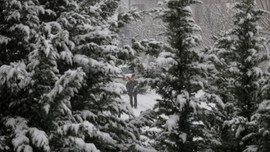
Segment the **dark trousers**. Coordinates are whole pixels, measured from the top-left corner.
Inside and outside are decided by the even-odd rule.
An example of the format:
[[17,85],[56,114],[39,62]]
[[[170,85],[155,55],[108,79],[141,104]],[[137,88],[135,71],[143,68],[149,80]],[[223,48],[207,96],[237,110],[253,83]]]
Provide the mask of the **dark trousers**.
[[[137,108],[137,94],[129,94],[130,99],[130,103],[131,107]],[[134,97],[134,101],[133,103],[133,99]]]

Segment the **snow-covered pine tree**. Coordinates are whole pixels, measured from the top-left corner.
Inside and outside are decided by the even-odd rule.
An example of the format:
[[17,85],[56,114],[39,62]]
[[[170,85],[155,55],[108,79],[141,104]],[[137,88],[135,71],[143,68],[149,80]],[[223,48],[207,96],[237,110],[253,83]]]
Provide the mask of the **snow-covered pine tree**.
[[257,151],[256,143],[257,141],[255,137],[257,126],[257,117],[254,116],[260,103],[262,102],[265,97],[263,92],[264,88],[268,86],[266,82],[265,72],[258,66],[268,59],[268,55],[262,44],[263,38],[259,36],[259,27],[257,22],[263,14],[263,11],[256,9],[255,2],[254,0],[243,0],[235,5],[236,14],[234,16],[235,20],[233,29],[221,35],[215,44],[214,51],[218,58],[216,61],[216,66],[219,72],[217,79],[215,81],[216,90],[214,92],[219,95],[226,105],[225,111],[222,111],[223,117],[222,121],[226,121],[219,127],[219,132],[221,139],[222,146],[217,151],[232,151],[241,152],[245,150],[248,151]]
[[[205,144],[209,142],[211,135],[207,127],[208,120],[204,121],[206,109],[202,108],[200,104],[200,99],[195,96],[197,92],[205,87],[207,82],[206,79],[213,67],[206,62],[204,62],[207,58],[202,51],[198,49],[201,37],[197,33],[201,30],[194,22],[190,6],[199,2],[196,0],[169,0],[166,4],[166,9],[160,13],[167,27],[168,44],[152,40],[145,40],[133,43],[133,49],[139,52],[143,52],[152,57],[154,61],[147,63],[143,63],[139,65],[135,63],[133,64],[143,70],[146,77],[151,86],[162,96],[162,100],[159,100],[155,108],[155,112],[156,118],[151,117],[152,121],[156,119],[154,124],[158,131],[158,136],[156,139],[156,149],[159,151],[181,151],[185,152],[209,150],[209,147]],[[139,60],[136,58],[135,62]]]
[[[258,110],[256,115],[258,118],[258,124],[257,124],[259,128],[257,134],[256,146],[254,146],[254,149],[259,152],[265,152],[270,151],[270,141],[269,137],[270,127],[269,121],[270,123],[270,113],[269,111],[270,107],[270,103],[269,98],[266,100],[265,100],[259,105]],[[269,91],[267,91],[267,92],[269,96]],[[269,90],[269,89],[270,88],[266,89]]]
[[116,31],[118,21],[112,18],[118,5],[118,0],[76,1],[71,0],[65,1],[29,0],[25,1],[19,0],[7,1],[0,4],[1,10],[0,39],[1,53],[3,49],[9,58],[1,60],[0,75],[1,122],[0,129],[0,151],[7,151],[96,151],[125,151],[137,144],[138,129],[117,117],[122,113],[130,114],[129,109],[120,98],[118,87],[111,81],[111,76],[119,72],[116,64],[121,62],[117,58],[130,51],[119,49]]
[[237,145],[238,141],[236,141],[233,131],[231,130],[229,126],[224,125],[224,121],[232,119],[236,109],[233,102],[234,100],[231,90],[233,84],[231,83],[233,78],[230,67],[232,66],[229,64],[234,58],[231,52],[233,45],[232,39],[227,32],[221,32],[216,36],[214,37],[215,41],[213,48],[209,49],[209,54],[214,57],[210,61],[215,65],[215,69],[218,71],[208,79],[210,84],[208,90],[210,92],[220,98],[220,102],[224,103],[224,107],[217,107],[217,110],[214,111],[215,115],[216,116],[212,119],[216,122],[212,125],[214,132],[214,134],[219,137],[216,139],[221,143],[218,145],[212,145],[212,149],[215,151],[234,151]]
[[[118,115],[122,113],[129,113],[127,107],[119,97],[118,86],[111,82],[112,75],[114,75],[119,72],[116,64],[119,62],[120,55],[123,56],[123,52],[129,54],[128,50],[120,50],[118,47],[118,39],[115,29],[110,29],[116,26],[111,26],[112,23],[109,24],[108,20],[112,21],[112,13],[117,7],[117,0],[104,0],[106,1],[94,2],[90,1],[80,2],[79,12],[84,12],[85,19],[80,16],[77,12],[73,13],[62,14],[63,18],[61,24],[69,30],[75,32],[69,32],[73,34],[73,41],[77,47],[73,50],[77,53],[73,53],[74,64],[78,65],[83,67],[87,77],[83,86],[79,93],[75,95],[74,99],[71,104],[77,117],[84,118],[84,114],[82,110],[90,111],[92,115],[85,118],[96,126],[100,130],[109,133],[115,142],[105,145],[103,140],[93,140],[95,145],[102,151],[123,151],[129,148],[130,144],[134,143],[136,137],[132,132],[137,129],[129,125],[122,120],[118,118]],[[73,22],[76,18],[78,22],[82,22],[83,26]],[[68,22],[64,22],[66,17]],[[93,139],[90,136],[88,140]],[[89,5],[88,3],[94,3]]]
[[[32,102],[34,99],[28,96],[32,90],[29,86],[31,83],[31,73],[27,71],[28,57],[29,53],[34,50],[36,44],[40,46],[43,44],[38,44],[37,39],[41,22],[39,18],[40,14],[49,15],[50,11],[39,5],[38,1],[2,1],[0,6],[1,8],[0,35],[0,47],[1,51],[0,72],[0,77],[1,81],[0,88],[0,116],[1,120],[0,130],[1,142],[0,151],[30,151],[34,148],[41,148],[45,151],[49,151],[47,139],[46,135],[42,132],[39,139],[34,139],[38,136],[31,137],[30,129],[27,125],[27,121],[24,117],[31,119],[36,115],[37,121],[40,115],[32,111],[34,109],[38,111],[36,103]],[[41,130],[32,130],[37,128],[31,128],[33,134]],[[41,143],[34,144],[37,140]],[[32,142],[34,146],[30,146],[30,142]],[[27,133],[29,136],[25,137]]]
[[40,21],[38,16],[43,13],[48,15],[49,11],[38,5],[38,1],[29,1],[24,3],[15,1],[10,2],[2,1],[0,5],[1,10],[0,15],[0,25],[1,23],[0,32],[1,33],[0,40],[0,46],[1,50],[0,55],[0,66],[4,64],[8,64],[8,63],[24,59],[27,59],[27,55],[32,49],[29,45],[33,39],[34,34],[35,30],[33,30],[39,27]]

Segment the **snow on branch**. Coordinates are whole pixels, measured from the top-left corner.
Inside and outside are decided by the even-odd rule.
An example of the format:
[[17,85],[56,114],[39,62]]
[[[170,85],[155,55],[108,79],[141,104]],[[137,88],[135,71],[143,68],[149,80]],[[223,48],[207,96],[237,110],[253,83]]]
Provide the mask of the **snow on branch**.
[[75,70],[70,70],[66,71],[64,75],[60,77],[60,79],[59,80],[55,82],[55,85],[52,91],[47,95],[52,102],[58,95],[64,94],[64,96],[68,96],[67,95],[70,97],[74,96],[74,95],[82,85],[84,78],[86,75],[81,68],[79,68]]
[[30,128],[29,127],[28,132],[31,138],[31,141],[36,147],[41,148],[46,152],[50,152],[49,142],[47,134],[43,131],[36,128]]
[[[45,99],[49,99],[49,102],[56,102],[56,100],[58,101],[60,106],[65,113],[70,114],[71,114],[71,112],[66,104],[69,103],[70,98],[74,96],[74,94],[78,92],[78,89],[82,87],[83,82],[84,78],[86,75],[81,68],[79,68],[75,70],[70,70],[66,71],[64,75],[63,75],[55,82],[55,86],[54,87],[49,93],[44,96],[48,97]],[[44,108],[48,114],[50,106],[48,104],[45,104]]]
[[103,61],[99,61],[95,59],[87,57],[87,56],[79,54],[75,55],[73,59],[75,63],[82,65],[86,69],[91,68],[91,70],[96,71],[102,72],[106,74],[116,74],[120,73],[120,69],[109,63],[107,63]]
[[81,111],[77,111],[73,113],[75,113],[74,116],[76,119],[77,120],[80,122],[82,122],[86,120],[90,120],[88,119],[93,120],[95,120],[97,117],[97,115],[88,110],[83,110]]
[[6,118],[5,122],[5,126],[8,128],[11,128],[13,136],[12,143],[12,144],[14,147],[14,151],[19,152],[23,151],[26,152],[32,152],[33,150],[32,146],[43,149],[44,152],[50,152],[49,142],[47,134],[43,131],[36,128],[29,128],[27,124],[28,122],[27,120],[21,117],[17,117],[15,118]]
[[163,67],[167,69],[168,69],[172,66],[177,64],[177,63],[174,59],[174,55],[172,53],[166,52],[162,52],[158,55],[160,56],[157,58],[157,64],[159,67]]
[[[66,135],[70,135],[69,138],[70,138],[72,142],[74,142],[79,149],[83,149],[87,151],[91,151],[96,152],[97,150],[94,144],[89,143],[85,143],[84,140],[85,136],[94,137],[100,139],[104,142],[108,144],[115,144],[116,142],[108,133],[102,132],[97,129],[93,124],[88,121],[83,121],[85,122],[74,124],[66,124],[63,126],[58,128],[57,133],[58,131],[58,134],[66,136]],[[73,136],[75,135],[76,137]]]
[[11,39],[8,37],[1,35],[0,36],[0,44],[8,44],[8,43]]
[[10,31],[14,31],[17,30],[21,31],[24,35],[24,40],[27,41],[29,40],[30,36],[30,30],[29,26],[25,25],[24,25],[20,23],[21,24],[16,24],[10,27]]
[[[36,45],[36,47],[29,55],[29,60],[31,61],[28,66],[31,69],[35,69],[38,65],[47,63],[46,62],[46,61],[50,63],[51,65],[56,66],[57,65],[56,60],[57,59],[59,58],[59,54],[55,49],[55,48],[52,43],[52,41],[51,39],[47,39],[43,36],[45,35],[40,35],[40,38]],[[59,70],[55,69],[53,70],[56,72]],[[41,61],[42,59],[42,63]],[[53,67],[55,68],[57,67]]]
[[75,145],[80,151],[91,152],[100,152],[96,147],[94,144],[90,143],[85,143],[83,139],[74,137],[69,137],[70,141],[75,144]]
[[9,65],[2,65],[0,68],[0,85],[4,85],[6,83],[9,87],[13,87],[16,86],[16,88],[23,88],[29,84],[29,74],[26,70],[26,66],[24,62],[13,62]]
[[187,103],[187,97],[183,94],[181,94],[177,96],[177,100],[176,100],[178,104],[179,102],[180,108],[181,112],[182,111],[184,107]]
[[165,124],[166,129],[170,132],[172,132],[172,130],[178,126],[179,116],[177,115],[172,115],[170,116],[169,117],[169,118],[166,122],[166,126]]
[[264,101],[261,103],[260,103],[258,108],[258,112],[261,112],[270,110],[270,100],[266,100]]
[[220,107],[222,109],[226,108],[225,107],[225,105],[221,98],[217,95],[215,94],[206,94],[203,96],[205,96],[210,99],[210,101],[214,103],[214,105],[216,105]]
[[258,149],[257,145],[251,145],[247,146],[247,148],[242,152],[258,152]]
[[77,42],[83,41],[83,42],[88,39],[92,40],[95,39],[109,39],[110,41],[112,33],[111,32],[108,28],[100,29],[102,28],[96,28],[95,31],[92,31],[85,34],[80,35],[75,38]]

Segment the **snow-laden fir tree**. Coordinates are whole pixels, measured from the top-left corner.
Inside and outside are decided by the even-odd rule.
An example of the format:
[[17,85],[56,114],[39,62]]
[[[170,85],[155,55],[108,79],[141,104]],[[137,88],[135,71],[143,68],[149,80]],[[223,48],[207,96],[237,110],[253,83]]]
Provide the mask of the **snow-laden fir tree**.
[[[232,39],[227,35],[229,34],[225,32],[221,32],[215,38],[215,43],[213,49],[209,49],[209,54],[214,57],[211,60],[215,66],[217,72],[208,79],[210,86],[207,90],[212,93],[218,96],[224,105],[223,107],[217,107],[217,110],[214,111],[215,115],[213,119],[215,123],[213,125],[214,134],[219,138],[217,140],[222,144],[216,145],[212,145],[213,151],[234,151],[235,147],[238,143],[234,137],[234,133],[229,126],[224,125],[224,121],[232,119],[234,114],[236,110],[233,104],[233,96],[231,91],[230,93],[230,87],[231,89],[233,84],[231,82],[233,78],[232,75],[230,67],[227,63],[231,62],[233,58],[229,52],[233,47]],[[224,55],[227,56],[226,61],[225,60]]]
[[256,9],[255,2],[254,0],[243,0],[234,6],[236,13],[234,16],[234,27],[229,31],[220,35],[214,46],[213,50],[216,54],[217,58],[216,63],[216,68],[218,69],[219,73],[216,78],[215,83],[216,88],[215,88],[214,92],[219,95],[226,105],[225,110],[220,112],[224,115],[220,120],[225,122],[219,127],[214,127],[219,129],[218,132],[221,138],[220,140],[222,144],[216,151],[233,151],[237,152],[248,151],[258,151],[256,131],[258,124],[258,116],[256,113],[259,104],[266,98],[265,93],[268,87],[267,80],[267,76],[260,66],[262,63],[268,59],[268,55],[262,44],[263,38],[259,36],[259,30],[258,21],[264,12],[261,10]]
[[25,151],[90,151],[126,151],[132,147],[143,149],[137,143],[138,132],[134,125],[130,125],[118,117],[122,113],[130,114],[128,108],[120,98],[118,85],[112,83],[111,76],[118,73],[117,63],[121,63],[123,56],[131,54],[130,50],[118,49],[117,22],[115,11],[118,5],[118,0],[77,1],[71,0],[50,1],[44,0],[6,0],[1,3],[0,39],[1,53],[4,53],[5,57],[1,55],[0,68],[0,115],[1,119],[0,126],[0,151],[14,151],[18,152]]
[[208,93],[207,96],[200,98],[196,95],[198,91],[207,87],[207,81],[206,79],[210,72],[213,72],[214,68],[209,61],[208,57],[203,50],[198,49],[199,47],[201,36],[197,33],[201,30],[194,22],[190,6],[199,2],[195,0],[170,0],[164,4],[166,4],[165,10],[159,9],[158,13],[162,15],[162,18],[166,25],[167,30],[166,35],[167,35],[168,43],[164,43],[153,40],[141,40],[143,41],[133,43],[133,49],[137,51],[146,53],[150,60],[148,63],[143,63],[139,62],[140,58],[134,60],[134,65],[143,71],[149,83],[162,97],[162,98],[155,107],[155,116],[151,113],[151,121],[153,121],[153,125],[149,127],[157,128],[155,133],[156,139],[155,144],[157,151],[177,151],[186,152],[210,150],[208,143],[217,141],[212,136],[211,129],[207,126],[211,123],[207,116],[210,112],[209,109],[202,107],[201,102],[204,101],[204,103],[209,102],[207,98],[216,98],[212,100],[215,102],[219,99]]
[[[11,62],[18,61],[18,60],[27,59],[27,54],[31,51],[31,47],[29,45],[33,39],[34,33],[33,35],[34,29],[39,28],[40,21],[38,16],[42,13],[45,14],[49,14],[48,10],[47,10],[42,7],[35,5],[38,3],[35,1],[31,1],[29,5],[26,6],[22,3],[18,3],[15,1],[10,2],[2,1],[0,5],[1,10],[0,14],[0,22],[1,26],[0,29],[1,33],[0,40],[0,46],[1,50],[0,55],[0,65],[7,64]],[[27,4],[29,2],[24,2]]]
[[[259,152],[265,152],[270,151],[270,141],[269,137],[270,127],[269,120],[270,122],[270,110],[269,112],[270,106],[269,102],[270,104],[269,98],[266,100],[265,100],[259,105],[258,110],[256,116],[257,114],[258,120],[258,124],[257,124],[259,128],[257,133],[256,146],[253,147]],[[269,90],[268,93],[269,95]]]

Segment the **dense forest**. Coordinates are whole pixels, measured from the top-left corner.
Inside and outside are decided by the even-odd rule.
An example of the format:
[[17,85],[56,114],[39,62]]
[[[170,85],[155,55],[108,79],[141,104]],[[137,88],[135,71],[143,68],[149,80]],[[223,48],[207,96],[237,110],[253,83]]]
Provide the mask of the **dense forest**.
[[[270,152],[270,75],[267,65],[270,59],[269,48],[269,14],[268,9],[263,1],[249,0],[240,0],[231,4],[232,8],[228,26],[205,37],[205,27],[201,28],[196,22],[193,15],[194,7],[203,3],[198,0],[170,0],[162,1],[154,8],[147,12],[132,9],[119,13],[120,0],[2,0],[0,4],[0,152],[7,152]],[[127,65],[138,73],[144,78],[138,85],[148,85],[161,96],[153,108],[142,112],[138,116],[134,116],[132,109],[121,97],[125,89],[124,85],[114,81],[115,76],[121,74],[121,65]],[[164,28],[160,35],[164,39],[132,39],[130,44],[122,46],[120,31],[133,23],[143,19],[145,14],[156,19]],[[142,61],[142,56],[148,56],[152,60]],[[129,119],[123,119],[121,115],[127,115]],[[203,93],[198,97],[198,91]]]

